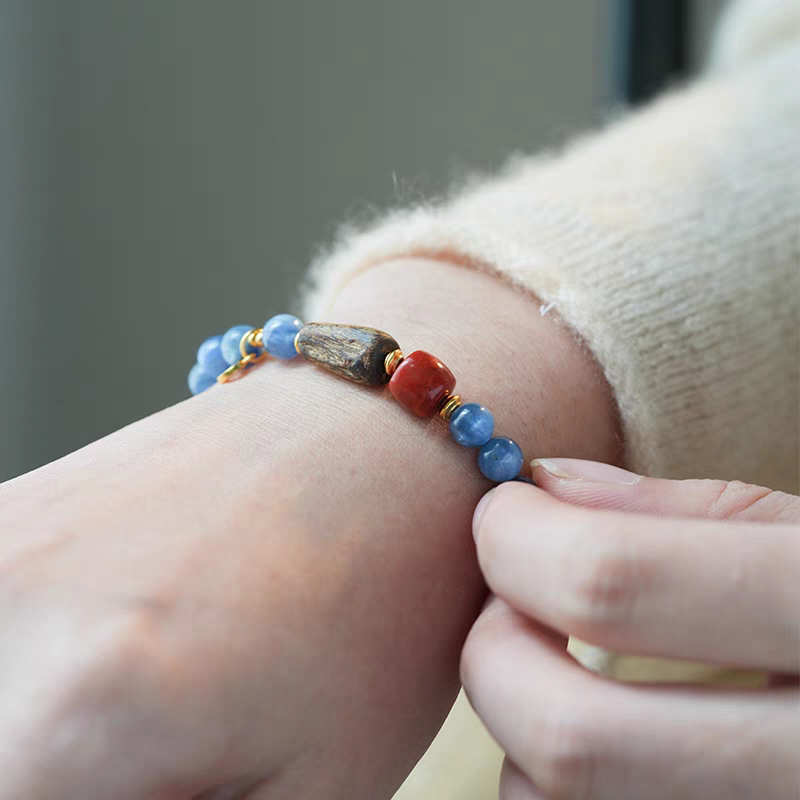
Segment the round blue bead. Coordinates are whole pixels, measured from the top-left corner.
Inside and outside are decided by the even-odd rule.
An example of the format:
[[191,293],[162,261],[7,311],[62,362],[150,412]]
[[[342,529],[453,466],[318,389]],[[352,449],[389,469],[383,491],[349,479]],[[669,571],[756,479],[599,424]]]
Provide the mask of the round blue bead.
[[212,386],[216,383],[216,375],[206,372],[200,364],[195,364],[189,372],[187,382],[190,390],[193,395],[199,394]]
[[452,437],[459,445],[474,447],[484,445],[491,437],[494,429],[494,419],[492,413],[485,407],[476,403],[468,403],[458,407],[451,417],[449,423],[449,429]]
[[[220,346],[221,354],[226,362],[226,367],[239,361],[242,357],[239,346],[243,335],[254,328],[250,325],[240,324],[232,327],[223,334]],[[248,346],[247,351],[249,353],[257,352],[257,348]]]
[[478,466],[483,475],[489,479],[498,483],[508,481],[517,477],[521,470],[524,460],[523,454],[519,446],[512,439],[505,437],[494,437],[483,445],[478,452]]
[[224,371],[229,365],[221,353],[220,345],[223,337],[219,334],[206,339],[199,347],[197,353],[197,363],[207,374],[218,375]]
[[297,333],[303,327],[303,323],[296,317],[290,314],[280,314],[271,318],[264,324],[262,337],[267,352],[272,356],[283,359],[290,359],[298,355],[294,342]]

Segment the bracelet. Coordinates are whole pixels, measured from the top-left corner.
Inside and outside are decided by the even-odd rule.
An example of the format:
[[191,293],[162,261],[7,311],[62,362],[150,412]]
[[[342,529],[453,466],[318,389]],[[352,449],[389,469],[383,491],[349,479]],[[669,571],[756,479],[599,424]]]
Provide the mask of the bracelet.
[[492,412],[479,403],[462,403],[460,396],[454,393],[456,378],[438,358],[420,349],[405,357],[395,339],[385,332],[368,327],[326,323],[304,323],[292,314],[279,314],[268,320],[261,329],[242,324],[234,326],[225,333],[208,338],[199,347],[195,364],[187,376],[191,394],[201,393],[216,383],[226,383],[240,377],[269,356],[286,360],[300,355],[316,365],[358,384],[376,386],[387,384],[397,403],[418,417],[429,418],[438,413],[448,424],[451,437],[461,446],[478,447],[477,462],[484,477],[498,483],[513,480],[530,480],[519,476],[525,461],[521,449],[511,438],[493,435],[494,419]]

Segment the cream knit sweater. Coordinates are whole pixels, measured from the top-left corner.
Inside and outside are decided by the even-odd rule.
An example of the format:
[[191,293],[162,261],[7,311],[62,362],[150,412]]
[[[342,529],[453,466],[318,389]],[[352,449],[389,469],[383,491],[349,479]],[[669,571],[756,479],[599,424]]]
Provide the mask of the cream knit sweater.
[[[367,232],[348,232],[312,272],[314,288],[307,295],[306,318],[323,319],[339,291],[354,275],[383,260],[411,254],[454,254],[460,261],[496,271],[551,304],[591,347],[615,394],[621,413],[630,468],[653,476],[737,478],[797,493],[800,480],[800,22],[800,0],[738,0],[722,19],[706,75],[698,82],[566,148],[562,154],[516,160],[499,176],[477,183],[443,204],[397,212]],[[430,752],[397,795],[404,800],[486,800],[495,797],[500,756],[463,703],[458,704]],[[661,665],[592,652],[582,654],[592,667],[623,677],[641,677],[644,671]]]

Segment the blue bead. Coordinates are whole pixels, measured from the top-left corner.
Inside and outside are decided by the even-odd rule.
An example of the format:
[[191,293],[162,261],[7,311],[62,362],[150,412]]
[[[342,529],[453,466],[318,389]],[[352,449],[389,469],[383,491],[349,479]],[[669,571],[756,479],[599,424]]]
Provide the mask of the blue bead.
[[454,440],[460,445],[474,447],[484,445],[491,437],[494,429],[494,419],[492,413],[485,407],[476,403],[468,403],[458,407],[451,417],[449,423],[449,430]]
[[483,475],[489,479],[498,483],[512,480],[518,476],[521,470],[524,460],[523,454],[519,446],[512,439],[505,437],[494,437],[483,445],[478,452],[478,466]]
[[[242,357],[239,345],[244,334],[253,329],[253,326],[241,324],[232,327],[223,334],[220,346],[221,353],[226,362],[226,366],[231,365],[239,361]],[[247,353],[257,352],[257,348],[247,346]]]
[[199,394],[212,386],[216,383],[216,375],[206,372],[201,365],[195,364],[190,371],[188,375],[188,385],[190,390],[193,395]]
[[288,314],[280,314],[271,318],[264,324],[262,337],[267,352],[272,356],[283,359],[290,359],[298,355],[294,342],[297,333],[303,327],[303,323],[295,316]]
[[205,372],[216,376],[222,373],[229,365],[226,361],[221,352],[220,346],[222,339],[222,335],[216,335],[206,339],[199,347],[197,353],[197,363]]

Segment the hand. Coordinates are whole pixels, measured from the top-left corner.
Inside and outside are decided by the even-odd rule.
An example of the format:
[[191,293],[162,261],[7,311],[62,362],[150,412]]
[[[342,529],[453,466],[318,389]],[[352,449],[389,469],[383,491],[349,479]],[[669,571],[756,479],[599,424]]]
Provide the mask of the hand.
[[[475,453],[452,443],[441,424],[412,418],[381,392],[357,387],[307,364],[266,362],[245,379],[181,403],[0,488],[0,800],[184,800],[195,795],[253,800],[373,800],[390,797],[434,736],[457,692],[457,656],[484,597],[469,530],[470,510],[487,487],[475,465]],[[439,262],[413,260],[373,267],[342,292],[331,319],[384,328],[408,348],[430,348],[454,369],[465,396],[486,402],[495,411],[499,428],[529,451],[552,447],[598,458],[614,458],[617,439],[608,391],[594,364],[569,331],[537,313],[531,299],[488,275]]]
[[[735,797],[783,800],[796,799],[800,785],[800,694],[796,685],[800,659],[800,498],[749,485],[708,480],[672,481],[643,478],[604,464],[562,459],[540,462],[533,475],[542,489],[510,483],[491,491],[477,508],[473,524],[481,568],[494,595],[475,625],[462,654],[462,678],[472,704],[507,754],[500,793],[503,800],[567,799],[616,800],[721,800]],[[584,669],[564,652],[568,633],[609,650],[768,670],[775,675],[768,688],[747,690],[660,685],[626,685],[602,679]]]

